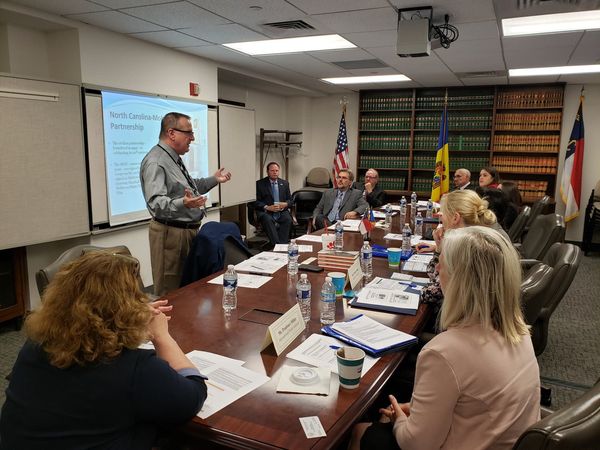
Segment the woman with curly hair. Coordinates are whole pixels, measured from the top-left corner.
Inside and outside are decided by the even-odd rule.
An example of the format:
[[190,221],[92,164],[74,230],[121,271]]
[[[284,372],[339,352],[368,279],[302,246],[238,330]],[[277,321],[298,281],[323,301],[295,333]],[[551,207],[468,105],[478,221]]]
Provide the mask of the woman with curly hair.
[[390,405],[379,410],[382,416],[379,422],[357,424],[354,430],[350,449],[474,449],[511,449],[520,435],[540,418],[539,370],[528,328],[524,321],[520,305],[521,270],[517,253],[509,241],[489,227],[476,226],[448,231],[443,241],[438,269],[445,298],[440,317],[441,332],[425,345],[417,359],[415,383],[410,403],[398,404],[394,396],[389,395]]
[[[169,333],[166,300],[149,305],[138,283],[139,262],[134,258],[105,252],[92,252],[62,267],[48,286],[42,298],[42,306],[27,318],[25,325],[28,340],[20,352],[13,370],[0,420],[0,449],[7,449],[149,449],[153,447],[160,428],[183,423],[191,419],[201,408],[207,394],[204,378],[189,360]],[[150,338],[157,351],[137,349],[139,345]]]

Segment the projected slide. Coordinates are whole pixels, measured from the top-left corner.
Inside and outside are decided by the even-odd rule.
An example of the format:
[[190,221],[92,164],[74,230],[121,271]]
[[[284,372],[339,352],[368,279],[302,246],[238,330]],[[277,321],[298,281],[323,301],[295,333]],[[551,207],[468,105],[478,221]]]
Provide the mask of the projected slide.
[[200,178],[208,176],[208,154],[207,121],[208,107],[204,104],[125,93],[102,91],[102,106],[109,215],[109,221],[111,226],[149,218],[141,188],[139,175],[140,163],[149,150],[158,143],[161,119],[167,112],[178,112],[191,116],[195,139],[188,152],[183,158],[185,164],[193,178]]

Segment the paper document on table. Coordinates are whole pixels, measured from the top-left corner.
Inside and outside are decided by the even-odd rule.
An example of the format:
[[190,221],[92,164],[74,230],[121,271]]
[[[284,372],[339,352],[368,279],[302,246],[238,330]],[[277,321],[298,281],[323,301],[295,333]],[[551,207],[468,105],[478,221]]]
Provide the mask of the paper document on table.
[[416,341],[416,337],[384,325],[364,315],[360,315],[355,318],[346,322],[336,322],[330,326],[336,332],[352,340],[361,345],[377,352],[411,343]]
[[[313,246],[311,245],[298,245],[298,251],[299,253],[312,252],[313,250]],[[287,252],[288,250],[288,244],[276,244],[274,248],[273,249],[274,252]]]
[[415,293],[415,289],[403,285],[402,289],[396,288],[395,289],[385,288],[366,287],[361,290],[357,297],[347,302],[351,306],[397,313],[415,315],[419,305],[420,293]]
[[236,360],[231,360],[218,355],[206,352],[191,351],[187,355],[194,364],[200,370],[202,374],[209,378],[205,382],[207,386],[207,397],[200,412],[197,414],[200,418],[205,419],[268,381],[270,378],[265,375],[247,369],[238,364]]
[[[274,277],[259,275],[239,273],[238,276],[237,287],[250,288],[258,288],[260,287],[272,279]],[[222,274],[208,281],[209,284],[223,284],[223,274]]]
[[431,281],[429,278],[423,277],[418,277],[407,274],[400,273],[398,272],[394,272],[391,276],[392,279],[397,280],[412,282],[422,286],[424,286],[428,285]]
[[411,280],[402,280],[395,278],[391,278],[374,277],[365,287],[380,289],[397,290],[404,291],[406,290],[410,293],[419,294],[422,289],[424,284],[414,282]]
[[402,265],[402,270],[406,271],[419,272],[426,272],[429,263],[432,259],[433,255],[418,254],[414,254]]
[[427,240],[422,238],[422,236],[416,235],[412,236],[411,237],[411,246],[414,246],[420,243],[422,243],[430,245],[434,245],[436,244],[434,240]]
[[322,240],[321,235],[316,235],[306,234],[296,238],[296,241],[304,241],[317,242],[322,243]]
[[[359,226],[361,222],[361,219],[347,219],[342,221],[342,226],[343,224],[344,231],[354,232],[358,232],[359,230]],[[328,226],[329,231],[330,230],[335,230],[335,224]]]
[[281,268],[287,265],[287,254],[283,254],[274,252],[261,252],[261,253],[239,263],[235,267],[236,271],[250,272],[264,274],[272,274]]
[[[373,217],[376,219],[384,219],[385,217],[385,212],[383,211],[373,210]],[[398,214],[398,212],[392,210],[392,216],[394,216]]]
[[[286,355],[289,358],[300,362],[318,367],[326,367],[332,372],[338,374],[338,369],[337,359],[335,354],[336,350],[346,344],[335,338],[328,336],[316,334],[312,334],[301,344]],[[366,374],[375,364],[380,359],[366,355],[363,365],[362,374]]]

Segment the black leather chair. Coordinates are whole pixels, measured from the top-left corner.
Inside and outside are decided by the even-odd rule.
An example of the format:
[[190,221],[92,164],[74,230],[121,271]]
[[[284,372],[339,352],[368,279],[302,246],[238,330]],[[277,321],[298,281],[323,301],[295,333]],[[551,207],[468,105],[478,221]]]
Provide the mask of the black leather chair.
[[530,206],[524,206],[519,214],[513,223],[508,231],[508,234],[511,240],[511,242],[516,243],[520,242],[527,222],[530,216],[531,210]]
[[522,258],[529,259],[542,260],[544,256],[552,244],[563,241],[565,234],[565,224],[563,216],[556,214],[540,215],[535,219],[528,232],[520,244],[516,243],[513,244],[521,254]]
[[538,318],[548,296],[548,290],[552,280],[553,268],[543,263],[538,263],[531,267],[524,277],[521,286],[521,304],[525,321],[529,325],[533,325]]
[[528,228],[533,224],[533,222],[539,215],[544,213],[550,202],[551,198],[546,195],[532,205],[530,215],[525,227]]
[[519,438],[513,447],[513,450],[597,450],[600,446],[600,379],[590,390],[568,405],[561,409],[546,416],[540,421],[528,428]]
[[318,191],[301,189],[292,194],[293,205],[292,210],[292,218],[293,224],[292,228],[294,237],[298,236],[298,232],[302,234],[306,233],[309,229],[309,225],[313,215],[313,211],[321,199],[322,195],[322,191]]
[[232,236],[227,236],[223,241],[224,258],[223,265],[224,270],[230,264],[235,265],[253,256],[253,253],[244,245]]
[[597,250],[600,248],[600,243],[593,243],[593,238],[596,231],[600,229],[600,181],[597,182],[596,189],[592,189],[586,208],[584,218],[584,227],[582,243],[582,247],[585,255],[587,256],[589,252]]
[[[100,247],[87,244],[82,244],[74,247],[65,251],[53,262],[47,266],[37,271],[36,276],[35,274],[38,291],[41,297],[44,291],[50,282],[58,272],[63,265],[76,259],[88,252],[97,251],[104,251],[127,256],[131,256],[131,252],[126,246],[122,245],[111,247]],[[139,277],[140,287],[144,288],[141,277]]]
[[[572,244],[566,243],[554,243],[546,254],[542,261],[546,265],[552,268],[551,282],[546,290],[545,300],[535,320],[529,319],[529,322],[532,326],[532,339],[536,355],[540,355],[544,351],[547,343],[550,317],[560,303],[571,284],[577,272],[581,259],[581,252],[580,248]],[[530,272],[538,261],[522,260],[523,267],[531,267]]]

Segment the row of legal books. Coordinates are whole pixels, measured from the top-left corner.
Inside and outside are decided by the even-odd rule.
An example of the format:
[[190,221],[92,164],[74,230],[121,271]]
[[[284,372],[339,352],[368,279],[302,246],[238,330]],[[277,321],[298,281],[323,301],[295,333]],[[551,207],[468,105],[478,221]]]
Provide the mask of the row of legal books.
[[379,183],[382,189],[387,190],[404,190],[406,187],[406,176],[387,176],[381,177],[380,175],[380,179]]
[[562,88],[552,89],[535,90],[530,89],[518,91],[504,92],[499,92],[497,96],[497,108],[531,108],[554,107],[562,107],[563,103],[563,92]]
[[526,173],[549,174],[555,174],[557,170],[558,161],[556,157],[532,157],[494,156],[492,164],[495,167],[502,173],[504,171],[512,173]]
[[471,179],[476,179],[478,176],[474,175],[479,173],[481,169],[489,164],[489,159],[485,157],[451,157],[450,160],[450,170],[454,171],[460,168],[466,168],[472,172]]
[[317,265],[326,269],[347,271],[352,264],[359,258],[359,251],[349,251],[327,250],[320,250],[317,254]]
[[460,135],[454,134],[449,136],[449,146],[451,150],[458,150],[462,151],[466,150],[483,151],[489,151],[490,138],[489,134],[485,135],[474,134]]
[[519,135],[507,134],[496,134],[494,137],[494,151],[517,152],[534,152],[559,153],[560,135]]
[[416,192],[431,192],[432,187],[433,175],[433,166],[431,169],[431,176],[427,177],[428,178],[422,177],[413,177],[412,184],[412,190]]
[[561,112],[545,112],[541,113],[501,113],[496,115],[496,130],[543,130],[556,131],[560,130],[561,120],[562,115]]
[[409,97],[403,96],[399,96],[395,94],[378,94],[380,95],[368,96],[363,97],[361,101],[361,110],[366,111],[393,110],[412,110],[412,95]]
[[[491,128],[492,118],[490,114],[484,113],[464,113],[462,112],[458,114],[448,114],[448,125],[449,129],[487,129]],[[418,115],[415,119],[415,129],[438,129],[440,126],[440,115],[438,114],[433,115],[430,114],[426,115]]]
[[363,153],[360,157],[359,166],[362,168],[368,168],[372,167],[383,168],[389,168],[393,169],[396,168],[407,169],[409,162],[409,156],[394,155],[394,157],[386,156],[378,156],[366,155]]
[[521,194],[523,201],[529,202],[537,200],[541,198],[546,194],[548,187],[548,181],[526,180],[517,180],[517,187]]
[[[447,99],[448,108],[485,107],[493,107],[494,94],[490,94],[488,95],[475,95],[453,96],[449,96]],[[417,97],[416,102],[416,108],[418,109],[441,108],[444,104],[446,100],[446,96],[429,96],[427,97]]]
[[408,149],[410,142],[410,136],[406,134],[404,135],[376,135],[378,136],[364,135],[360,136],[360,145],[361,149],[380,149],[384,150],[391,149]]
[[360,130],[410,130],[411,124],[411,115],[406,115],[402,116],[398,115],[372,115],[368,116],[362,116],[360,120]]
[[413,158],[413,168],[420,169],[434,169],[435,165],[436,157],[435,155],[431,156],[415,155]]

